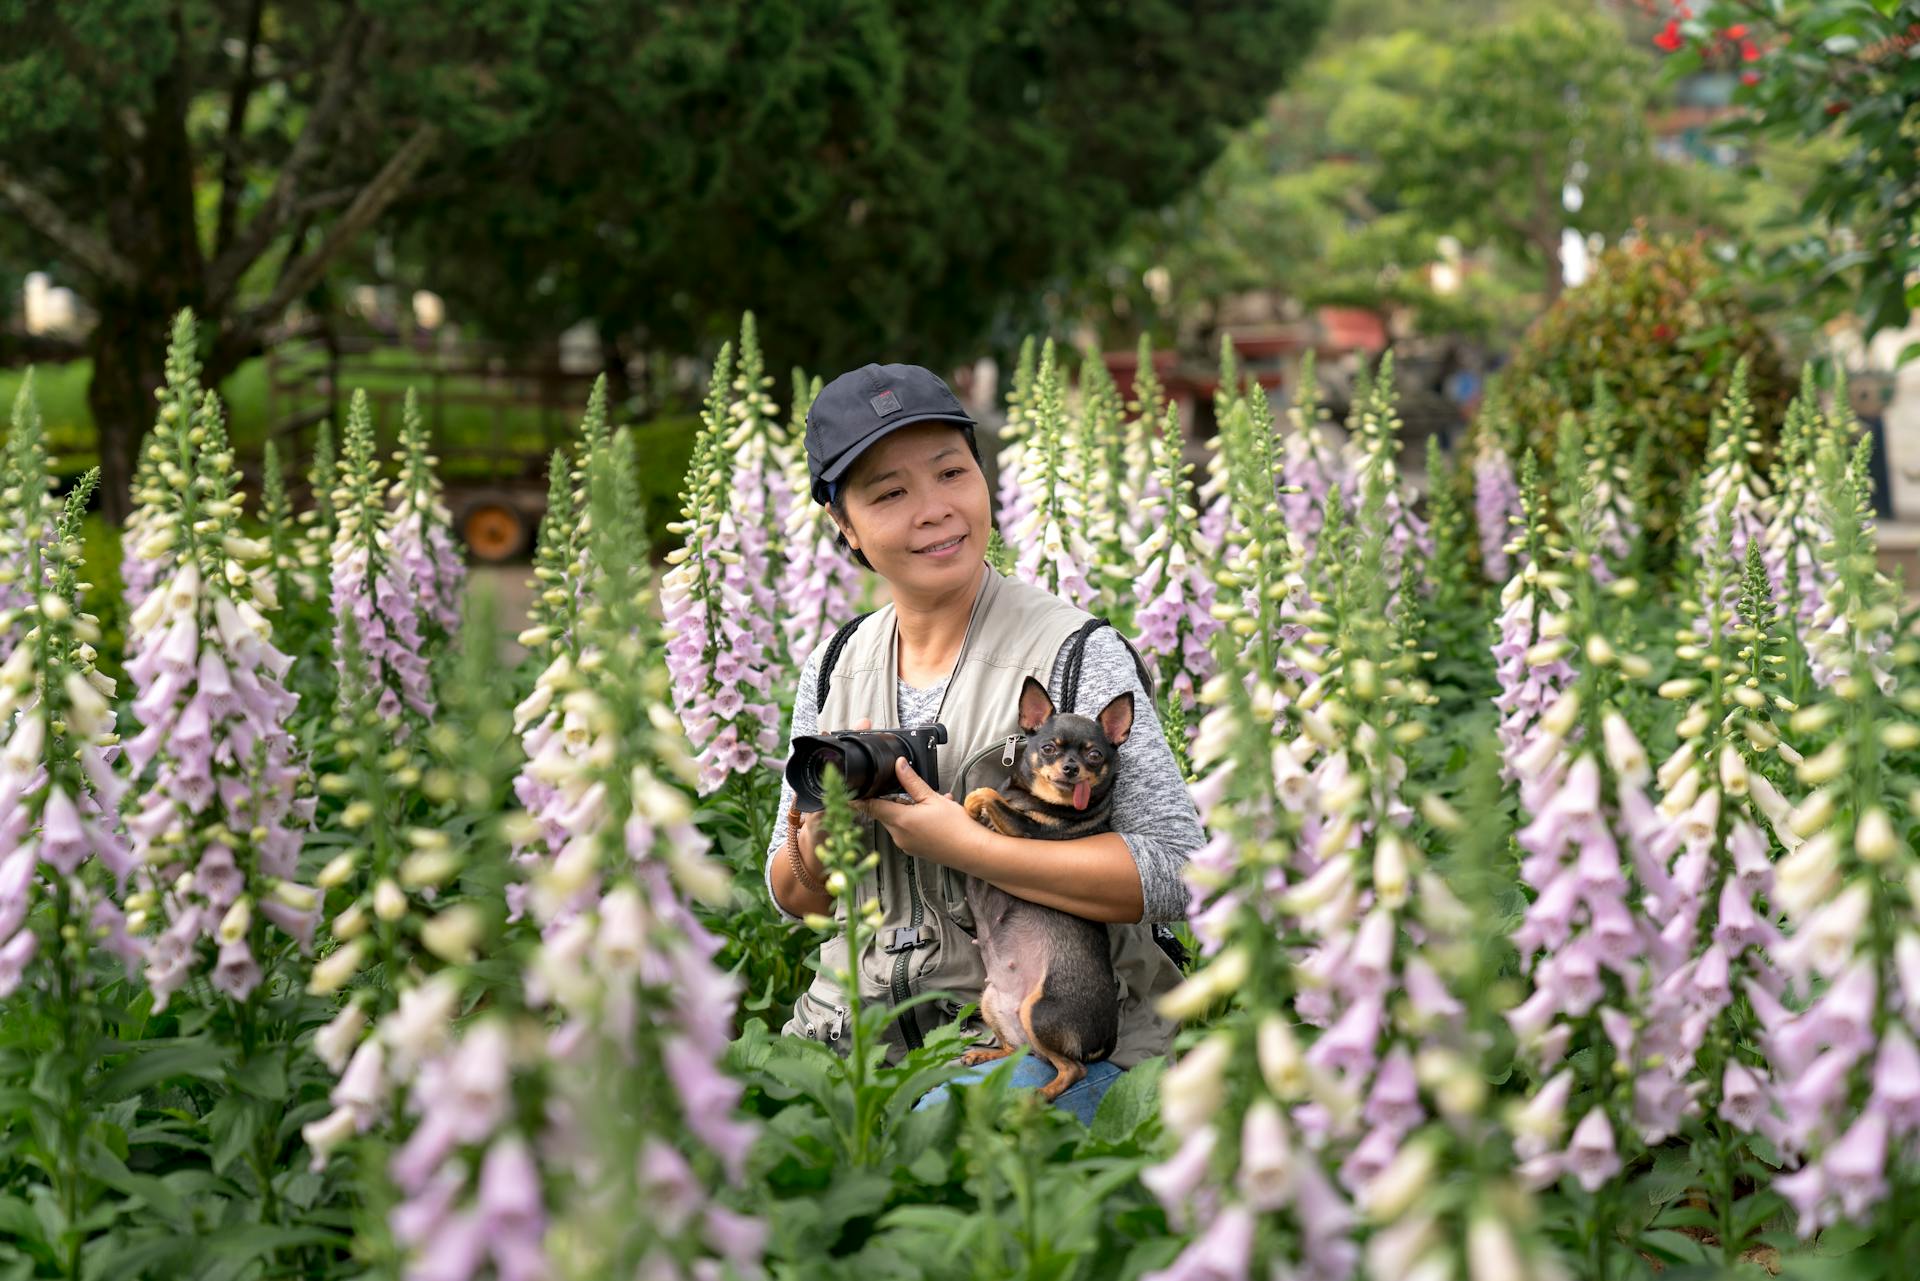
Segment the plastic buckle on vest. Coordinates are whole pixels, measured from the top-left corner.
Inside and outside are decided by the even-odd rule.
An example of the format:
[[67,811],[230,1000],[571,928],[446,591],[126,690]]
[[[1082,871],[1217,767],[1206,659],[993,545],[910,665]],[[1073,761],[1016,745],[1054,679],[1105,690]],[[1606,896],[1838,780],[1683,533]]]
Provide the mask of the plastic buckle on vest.
[[896,927],[889,931],[889,940],[882,949],[887,954],[896,954],[913,950],[932,941],[932,932],[926,925],[917,927]]

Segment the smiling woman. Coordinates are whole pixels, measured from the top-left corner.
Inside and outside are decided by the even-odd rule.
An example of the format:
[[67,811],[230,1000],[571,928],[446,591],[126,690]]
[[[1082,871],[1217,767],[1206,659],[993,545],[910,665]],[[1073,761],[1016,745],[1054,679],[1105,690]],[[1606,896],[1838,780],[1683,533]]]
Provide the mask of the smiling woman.
[[[814,402],[805,436],[815,499],[830,507],[845,549],[888,582],[893,603],[844,631],[839,648],[824,645],[805,663],[790,732],[794,737],[833,728],[940,723],[948,728],[937,789],[905,769],[899,779],[907,799],[860,802],[879,861],[875,889],[885,919],[869,954],[849,960],[823,949],[821,975],[797,1005],[786,1032],[837,1042],[845,1019],[846,1002],[831,973],[849,968],[859,976],[862,1000],[899,1003],[922,991],[945,992],[947,1016],[980,999],[983,976],[966,885],[985,881],[1016,897],[1105,925],[1120,993],[1120,1035],[1109,1062],[1120,1069],[1167,1050],[1174,1027],[1152,1011],[1152,999],[1178,981],[1178,971],[1154,941],[1150,923],[1179,918],[1186,902],[1179,871],[1204,837],[1158,723],[1143,673],[1118,634],[1045,590],[1001,576],[983,561],[993,513],[971,421],[941,379],[914,365],[869,365],[833,381]],[[1120,693],[1132,692],[1139,723],[1118,751],[1109,831],[1044,843],[994,832],[969,817],[957,800],[965,788],[1000,781],[1017,739],[1020,691],[1028,675],[1045,682],[1059,709],[1091,716]],[[796,816],[785,788],[767,866],[769,892],[782,911],[795,916],[834,911],[815,852],[819,815]],[[921,1005],[889,1025],[889,1058],[918,1045],[935,1014]],[[1094,1073],[1059,1102],[1088,1117],[1113,1073]]]

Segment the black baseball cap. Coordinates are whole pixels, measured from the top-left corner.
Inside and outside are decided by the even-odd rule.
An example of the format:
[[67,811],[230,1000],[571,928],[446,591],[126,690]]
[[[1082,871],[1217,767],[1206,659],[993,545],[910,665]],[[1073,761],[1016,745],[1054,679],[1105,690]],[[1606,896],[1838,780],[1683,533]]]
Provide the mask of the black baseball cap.
[[972,431],[976,425],[947,384],[931,371],[913,364],[868,364],[833,379],[816,397],[807,415],[805,443],[814,501],[824,505],[830,501],[829,483],[838,481],[862,452],[894,430],[917,422],[945,421]]

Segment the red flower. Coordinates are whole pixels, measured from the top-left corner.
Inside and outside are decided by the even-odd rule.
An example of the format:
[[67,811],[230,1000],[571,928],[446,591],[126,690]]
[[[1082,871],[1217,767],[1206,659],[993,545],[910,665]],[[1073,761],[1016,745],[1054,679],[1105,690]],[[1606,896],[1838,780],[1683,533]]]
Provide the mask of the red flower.
[[1747,62],[1757,61],[1761,56],[1761,51],[1753,41],[1741,41],[1740,49],[1743,60]]
[[1740,79],[1743,85],[1751,86],[1759,84],[1762,77],[1756,72],[1750,71],[1746,71],[1741,74]]
[[1677,13],[1680,18],[1684,20],[1693,18],[1693,12],[1690,6],[1684,3],[1678,3],[1675,7]]
[[1748,31],[1746,24],[1735,24],[1726,28],[1723,34],[1729,41],[1740,41],[1746,38]]
[[1680,33],[1678,20],[1670,20],[1664,29],[1653,38],[1653,43],[1659,48],[1667,52],[1675,52],[1683,46],[1684,40]]
[[1660,322],[1655,325],[1651,332],[1653,338],[1657,341],[1664,341],[1672,337],[1673,332],[1667,324]]
[[1828,103],[1825,108],[1825,113],[1829,116],[1838,116],[1848,110],[1850,106],[1850,102],[1843,100]]

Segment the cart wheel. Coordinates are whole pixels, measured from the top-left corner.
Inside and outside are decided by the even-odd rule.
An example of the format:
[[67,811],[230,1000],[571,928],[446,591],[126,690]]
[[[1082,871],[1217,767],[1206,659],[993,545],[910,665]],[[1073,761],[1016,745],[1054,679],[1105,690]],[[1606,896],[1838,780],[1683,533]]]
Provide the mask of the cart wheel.
[[462,536],[474,557],[483,562],[497,563],[511,559],[524,548],[527,537],[527,524],[518,510],[508,502],[498,499],[482,499],[468,506],[463,512],[460,523]]

